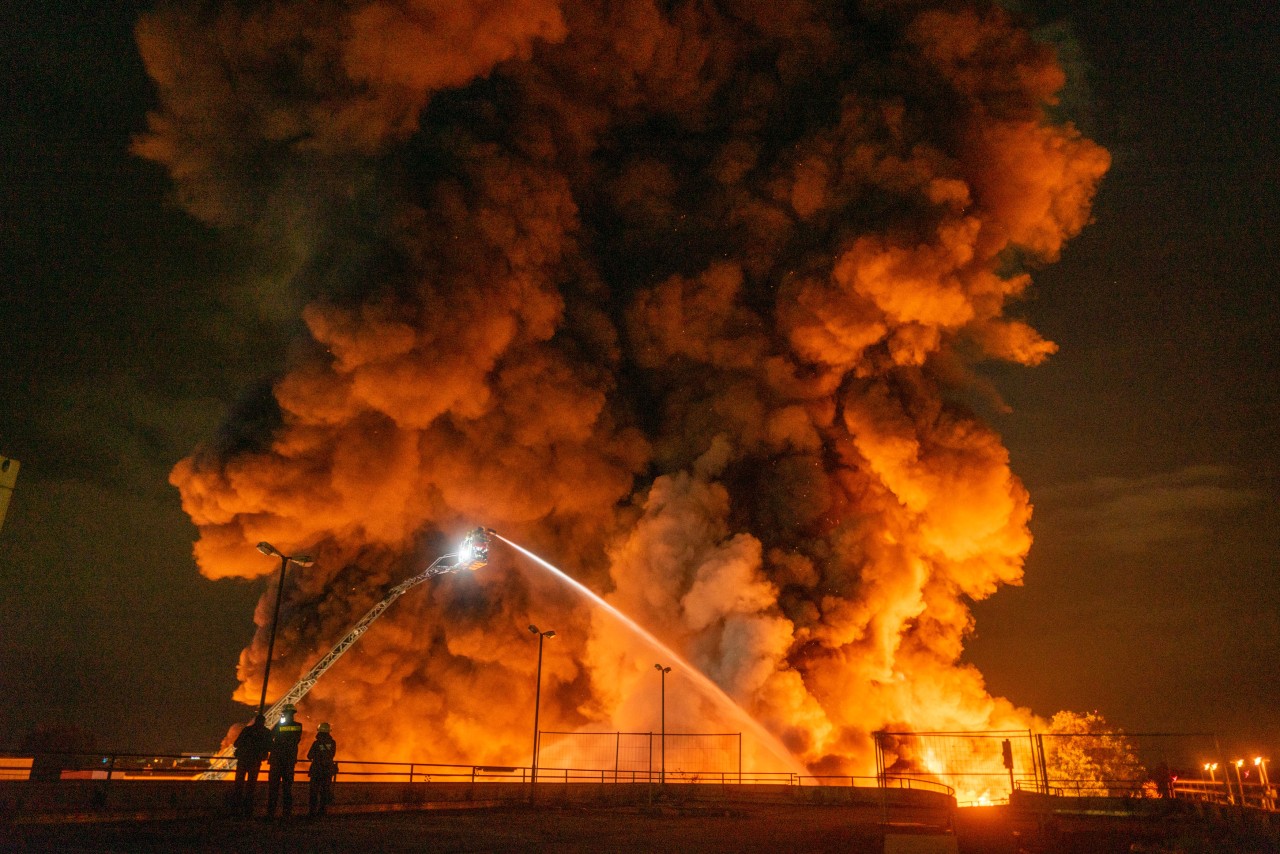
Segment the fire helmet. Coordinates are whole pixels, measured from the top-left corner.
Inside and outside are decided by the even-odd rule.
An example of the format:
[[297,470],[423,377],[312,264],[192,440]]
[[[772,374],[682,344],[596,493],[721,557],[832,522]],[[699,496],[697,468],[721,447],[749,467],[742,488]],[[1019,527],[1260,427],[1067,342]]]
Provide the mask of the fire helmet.
[[318,725],[318,732],[323,733],[329,733],[331,728],[329,722],[324,722]]

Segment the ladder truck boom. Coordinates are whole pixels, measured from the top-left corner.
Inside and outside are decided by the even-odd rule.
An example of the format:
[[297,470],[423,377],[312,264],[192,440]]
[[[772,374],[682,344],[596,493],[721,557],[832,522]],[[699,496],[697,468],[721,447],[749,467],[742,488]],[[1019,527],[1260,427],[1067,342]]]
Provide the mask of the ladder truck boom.
[[[487,565],[490,530],[480,527],[468,533],[459,552],[443,555],[422,572],[407,579],[393,587],[304,675],[264,713],[266,728],[271,729],[278,722],[286,705],[297,703],[311,690],[319,679],[368,629],[372,623],[403,594],[431,578],[464,570],[475,570]],[[212,758],[209,770],[201,774],[199,779],[223,779],[234,767],[234,745],[227,745]],[[453,564],[441,565],[452,559]]]

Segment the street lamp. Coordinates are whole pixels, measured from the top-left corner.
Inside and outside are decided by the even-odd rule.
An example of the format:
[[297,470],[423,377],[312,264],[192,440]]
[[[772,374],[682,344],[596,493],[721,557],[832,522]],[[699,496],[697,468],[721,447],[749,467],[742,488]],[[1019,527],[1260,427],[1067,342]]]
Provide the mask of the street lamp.
[[1260,776],[1260,780],[1263,787],[1263,807],[1266,809],[1274,809],[1274,804],[1269,779],[1266,767],[1267,760],[1259,756],[1253,760],[1255,766],[1259,768]]
[[[1219,763],[1215,762],[1210,763],[1204,763],[1203,769],[1209,772],[1211,783],[1211,789],[1216,788],[1216,781],[1215,772],[1219,767]],[[1216,793],[1212,796],[1216,799]]]
[[539,752],[539,723],[541,672],[543,656],[543,643],[545,639],[554,638],[556,634],[555,630],[541,631],[533,624],[528,626],[529,631],[538,637],[538,655],[536,677],[534,726],[533,731],[533,744],[531,768],[531,785],[530,796],[532,800],[535,791]]
[[654,668],[660,672],[661,682],[661,749],[660,784],[665,785],[665,676],[671,671],[671,667],[665,667],[661,664],[655,663]]
[[1242,758],[1234,761],[1234,765],[1236,769],[1237,777],[1237,783],[1240,795],[1240,806],[1246,806],[1246,798],[1243,785],[1241,770],[1244,763]]
[[262,541],[257,546],[257,550],[267,556],[279,557],[281,561],[280,576],[269,640],[268,654],[264,671],[258,714],[264,714],[272,658],[287,564],[292,562],[300,567],[309,567],[314,563],[313,559],[306,555],[284,555],[269,543]]

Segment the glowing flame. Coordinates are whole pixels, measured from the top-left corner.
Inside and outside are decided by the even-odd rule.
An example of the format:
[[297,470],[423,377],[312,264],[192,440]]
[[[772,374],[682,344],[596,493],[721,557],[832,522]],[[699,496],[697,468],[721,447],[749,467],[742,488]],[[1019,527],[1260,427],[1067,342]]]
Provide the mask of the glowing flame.
[[[315,566],[291,569],[270,687],[278,695],[390,585],[445,551],[447,536],[481,519],[545,555],[685,657],[818,774],[871,774],[873,730],[1029,728],[1031,714],[987,693],[981,675],[959,661],[972,621],[967,603],[1021,580],[1031,506],[998,437],[955,400],[992,393],[968,368],[972,358],[1038,364],[1056,348],[1006,309],[1030,284],[1017,259],[1051,260],[1084,224],[1108,155],[1045,111],[1065,81],[1053,50],[988,1],[893,4],[706,4],[529,0],[285,0],[268,4],[175,2],[142,17],[137,40],[161,101],[134,150],[166,166],[188,211],[251,246],[228,305],[260,329],[293,322],[296,303],[308,330],[267,399],[249,395],[216,438],[174,468],[172,479],[201,535],[194,554],[206,576],[258,578],[274,570],[252,550],[256,541],[315,555]],[[553,625],[561,634],[545,660],[542,720],[547,728],[652,728],[657,712],[648,657],[617,622],[511,565],[453,577],[398,605],[308,694],[301,716],[330,720],[354,755],[511,764],[526,753],[534,663],[524,625]],[[695,731],[724,723],[716,704],[677,690],[667,707],[669,725]],[[264,599],[255,617],[261,631],[240,658],[238,699],[256,699],[269,613]]]

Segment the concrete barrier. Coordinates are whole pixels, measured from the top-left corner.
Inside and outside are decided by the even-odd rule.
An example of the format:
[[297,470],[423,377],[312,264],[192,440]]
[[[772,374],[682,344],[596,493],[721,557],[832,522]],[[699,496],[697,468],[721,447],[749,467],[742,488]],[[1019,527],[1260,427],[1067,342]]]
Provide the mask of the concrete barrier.
[[1162,826],[1182,822],[1227,835],[1263,839],[1280,849],[1280,812],[1250,807],[1181,799],[1080,797],[1059,796],[1017,791],[1010,798],[1010,810],[1034,818],[1042,824],[1049,820],[1079,824],[1090,822],[1112,826]]

